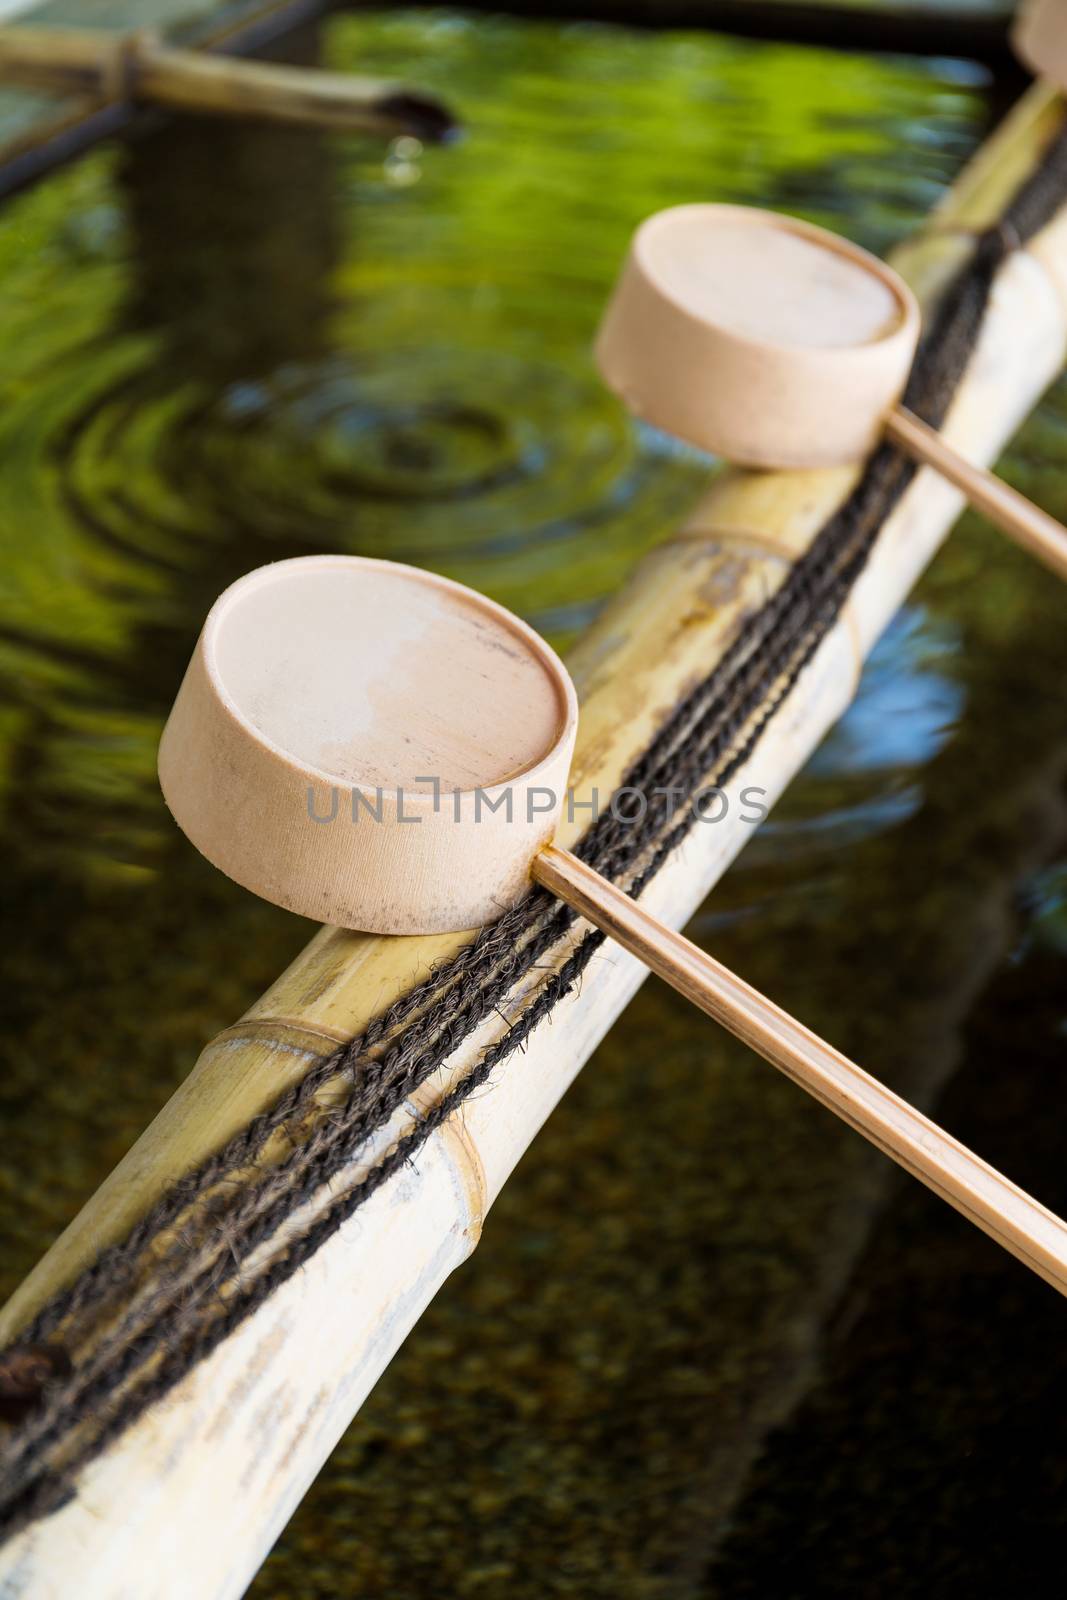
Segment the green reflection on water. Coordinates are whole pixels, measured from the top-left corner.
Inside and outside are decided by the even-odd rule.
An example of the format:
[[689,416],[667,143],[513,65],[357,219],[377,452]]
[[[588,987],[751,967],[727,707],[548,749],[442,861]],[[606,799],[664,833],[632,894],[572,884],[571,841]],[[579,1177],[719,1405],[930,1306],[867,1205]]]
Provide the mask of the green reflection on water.
[[[984,96],[963,69],[584,27],[557,28],[433,13],[334,19],[324,34],[331,65],[414,77],[448,94],[468,119],[466,141],[447,152],[188,122],[97,153],[0,214],[0,655],[9,963],[0,1208],[8,1288],[121,1154],[212,1032],[233,1020],[303,942],[308,926],[250,899],[197,860],[168,824],[152,776],[157,733],[209,601],[233,577],[264,560],[322,548],[419,560],[489,591],[563,642],[687,507],[707,471],[694,457],[632,428],[595,382],[588,341],[631,226],[651,208],[709,196],[787,205],[883,250],[935,201],[983,130]],[[825,1328],[885,1197],[885,1166],[657,989],[635,1003],[505,1193],[474,1265],[442,1296],[356,1424],[259,1583],[259,1595],[696,1595],[714,1583],[716,1552],[769,1430],[808,1393]],[[1017,881],[1035,931],[1017,959],[1047,961],[1057,923],[1061,703],[1038,688],[1062,680],[1065,646],[1057,591],[994,540],[969,526],[882,649],[859,705],[697,924],[698,933],[867,1063],[927,1099],[960,1060],[959,1032],[1013,934],[1008,912]],[[1056,504],[1067,411],[1053,404],[1030,429],[1017,471]],[[902,1368],[923,1371],[924,1352],[903,1340]]]

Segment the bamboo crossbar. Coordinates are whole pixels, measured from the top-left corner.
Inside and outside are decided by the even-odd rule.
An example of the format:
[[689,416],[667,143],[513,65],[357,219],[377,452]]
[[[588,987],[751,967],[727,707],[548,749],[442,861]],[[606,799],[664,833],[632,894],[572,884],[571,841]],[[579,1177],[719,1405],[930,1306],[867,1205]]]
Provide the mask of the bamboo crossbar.
[[[125,1595],[133,1571],[141,1598],[239,1596],[365,1396],[446,1277],[473,1250],[487,1209],[537,1130],[646,974],[632,956],[606,952],[495,1080],[492,1094],[476,1096],[426,1143],[414,1168],[386,1186],[247,1322],[83,1472],[76,1497],[46,1521],[32,1525],[0,1551],[0,1587],[39,1599],[70,1592],[73,1574],[84,1600]],[[653,551],[569,657],[582,702],[573,783],[579,798],[610,793],[689,684],[706,672],[853,486],[857,473],[851,470],[721,476],[682,532]],[[142,1214],[157,1195],[304,1073],[310,1060],[346,1040],[458,946],[463,936],[387,939],[323,929],[247,1016],[208,1045],[187,1081],[22,1287],[0,1317],[0,1337],[9,1339],[45,1299]],[[963,497],[934,472],[922,471],[890,516],[851,598],[734,783],[758,785],[775,799],[853,697],[864,658],[952,526]],[[1027,250],[1014,254],[999,275],[979,344],[943,430],[973,460],[991,461],[1059,369],[1067,351],[1067,218],[1062,214]],[[970,249],[966,231],[994,220],[1062,120],[1061,107],[1044,90],[1034,90],[962,175],[943,210],[894,259],[927,306]],[[750,835],[736,808],[717,827],[697,827],[651,883],[643,902],[674,927],[683,924]],[[495,1015],[462,1044],[395,1121],[394,1134],[462,1075],[507,1025]],[[571,845],[585,826],[579,810],[558,841]],[[529,996],[513,997],[512,1019]]]
[[0,26],[0,80],[61,92],[88,95],[107,101],[130,101],[198,113],[266,118],[275,121],[393,136],[407,133],[431,140],[442,140],[455,130],[456,121],[436,96],[400,82],[257,61],[243,60],[170,47],[153,34]]

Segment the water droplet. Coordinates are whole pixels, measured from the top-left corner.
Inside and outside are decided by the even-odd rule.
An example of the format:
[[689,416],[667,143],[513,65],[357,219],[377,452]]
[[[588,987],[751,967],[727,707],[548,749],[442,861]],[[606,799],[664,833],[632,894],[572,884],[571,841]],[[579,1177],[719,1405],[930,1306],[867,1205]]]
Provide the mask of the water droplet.
[[406,134],[391,141],[383,162],[383,174],[387,182],[398,187],[406,187],[418,182],[422,174],[419,162],[423,151],[422,141]]

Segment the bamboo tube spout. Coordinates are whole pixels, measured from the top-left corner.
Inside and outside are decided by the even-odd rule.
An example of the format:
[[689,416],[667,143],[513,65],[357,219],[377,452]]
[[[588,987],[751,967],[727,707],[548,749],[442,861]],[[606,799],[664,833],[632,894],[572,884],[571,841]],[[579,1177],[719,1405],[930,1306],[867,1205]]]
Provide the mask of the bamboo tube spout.
[[107,100],[126,100],[197,113],[255,117],[296,124],[375,133],[388,137],[406,133],[430,142],[444,142],[458,131],[456,118],[436,96],[400,82],[218,56],[171,48],[149,32],[118,35],[102,31],[0,27],[0,78],[52,90],[93,94]]

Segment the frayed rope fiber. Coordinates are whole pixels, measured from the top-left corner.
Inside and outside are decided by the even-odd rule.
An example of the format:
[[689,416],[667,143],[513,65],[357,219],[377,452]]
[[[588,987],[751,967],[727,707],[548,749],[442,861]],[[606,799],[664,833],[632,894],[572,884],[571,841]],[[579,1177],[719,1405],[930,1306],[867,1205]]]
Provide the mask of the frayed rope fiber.
[[[9,1534],[68,1500],[79,1471],[226,1338],[325,1243],[524,1042],[579,980],[605,936],[591,930],[541,984],[508,1029],[433,1108],[367,1166],[367,1144],[435,1072],[573,927],[575,914],[538,888],[371,1023],[361,1036],[318,1062],[271,1106],[165,1193],[142,1219],[42,1309],[0,1360],[0,1378],[30,1348],[46,1378],[39,1402],[9,1435],[0,1454],[0,1531]],[[883,524],[914,476],[915,468],[891,446],[876,451],[855,490],[705,678],[678,707],[625,777],[623,787],[645,797],[630,821],[621,802],[592,825],[577,850],[582,860],[638,896],[693,826],[692,799],[706,788],[725,784],[747,759],[841,611]],[[1007,255],[1046,224],[1067,200],[1067,128],[1062,130],[996,226],[980,236],[920,346],[904,402],[933,426],[940,426],[976,343],[995,274]],[[291,1219],[307,1205],[312,1220],[295,1228]]]

